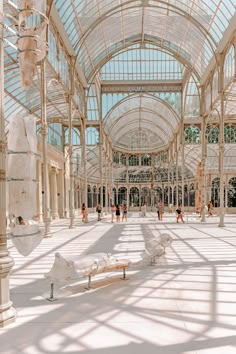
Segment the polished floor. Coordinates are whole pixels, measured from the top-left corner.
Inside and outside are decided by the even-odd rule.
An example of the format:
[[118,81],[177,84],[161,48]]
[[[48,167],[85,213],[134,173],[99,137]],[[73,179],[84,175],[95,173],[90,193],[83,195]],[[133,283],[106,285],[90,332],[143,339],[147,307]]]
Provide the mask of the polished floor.
[[[74,229],[68,229],[69,220],[60,220],[52,223],[51,227],[52,237],[43,239],[40,245],[27,258],[19,255],[9,240],[9,249],[16,263],[11,275],[11,298],[17,311],[16,323],[0,330],[0,354],[41,354],[45,353],[92,354],[236,354],[236,216],[225,215],[225,227],[218,228],[218,217],[207,218],[206,223],[201,223],[198,216],[193,214],[185,215],[185,224],[177,224],[174,215],[165,214],[163,222],[157,221],[156,213],[148,213],[145,219],[138,213],[128,213],[128,222],[111,224],[109,214],[98,223],[95,216],[90,216],[88,224],[81,224],[80,218],[76,220]],[[137,265],[127,271],[128,281],[122,280],[120,271],[98,275],[93,278],[91,291],[84,290],[87,283],[86,279],[55,284],[55,302],[50,302],[45,299],[49,296],[50,284],[43,276],[52,267],[55,251],[66,255],[73,254],[77,255],[101,252],[138,256],[144,249],[143,236],[149,234],[155,234],[163,230],[172,235],[174,240],[171,246],[155,265]]]

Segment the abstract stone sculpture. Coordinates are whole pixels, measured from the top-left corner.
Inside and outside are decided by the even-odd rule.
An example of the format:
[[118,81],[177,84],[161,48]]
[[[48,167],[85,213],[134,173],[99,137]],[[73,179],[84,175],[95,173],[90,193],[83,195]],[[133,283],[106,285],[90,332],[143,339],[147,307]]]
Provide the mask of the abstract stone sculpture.
[[[26,117],[16,116],[11,118],[9,126],[8,143],[8,159],[7,163],[8,167],[7,172],[9,194],[9,212],[11,220],[11,225],[10,223],[12,241],[19,253],[25,256],[31,253],[34,248],[40,243],[42,236],[38,224],[32,220],[37,211],[36,206],[36,190],[37,186],[36,175],[36,161],[38,157],[37,152],[36,123],[35,118],[31,116]],[[20,215],[24,220],[27,225],[17,225],[16,219]]]

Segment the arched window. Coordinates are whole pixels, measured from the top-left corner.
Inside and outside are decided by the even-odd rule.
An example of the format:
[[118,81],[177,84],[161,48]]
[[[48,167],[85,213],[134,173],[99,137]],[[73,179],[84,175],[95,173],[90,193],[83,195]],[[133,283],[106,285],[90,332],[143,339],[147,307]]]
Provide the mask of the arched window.
[[200,142],[200,129],[198,127],[194,126],[190,126],[184,129],[186,130],[184,132],[185,136],[185,143],[190,144],[199,144]]
[[120,187],[118,191],[118,204],[127,204],[127,188],[123,187]]
[[162,188],[160,187],[155,187],[154,190],[154,205],[158,205],[157,204],[160,199],[161,201],[163,196],[162,193]]
[[206,139],[207,143],[213,144],[218,143],[219,139],[219,131],[218,127],[214,126],[211,126],[209,124],[206,128]]
[[139,206],[139,189],[136,187],[131,187],[130,192],[130,205],[131,207],[135,207]]
[[226,206],[231,207],[236,207],[236,177],[234,177],[229,180],[228,193],[228,205]]
[[113,157],[113,162],[119,164],[119,156],[118,152],[114,152]]
[[92,194],[91,187],[92,186],[88,185],[87,190],[87,207],[90,208],[92,207]]
[[122,154],[120,158],[120,161],[122,165],[126,165],[126,155]]
[[131,155],[129,158],[129,166],[138,166],[139,164],[139,157],[135,155]]
[[86,144],[89,145],[97,145],[99,142],[99,133],[97,129],[97,128],[92,127],[88,127],[86,130]]
[[168,152],[167,151],[163,151],[162,156],[162,160],[164,163],[168,161]]
[[191,184],[189,190],[189,206],[194,206],[195,204],[195,188],[194,184]]
[[149,155],[145,155],[141,156],[141,165],[144,166],[150,166],[151,164],[151,156]]
[[235,143],[236,141],[236,126],[232,125],[227,125],[226,127],[225,125],[224,131],[224,135],[225,143]]
[[[75,145],[80,145],[80,132],[78,128],[73,128],[72,131],[72,144]],[[67,127],[65,130],[65,145],[69,145],[69,130]]]
[[150,189],[148,187],[144,187],[143,189],[142,187],[141,196],[141,204],[142,204],[146,203],[149,207],[151,204],[151,196]]
[[211,199],[214,207],[219,207],[220,205],[220,192],[219,194],[220,186],[220,178],[218,177],[212,180]]
[[154,155],[154,165],[159,165],[160,163],[160,153],[158,153]]
[[95,186],[94,185],[92,190],[93,192],[92,200],[93,198],[93,207],[97,205],[98,203],[98,196],[97,187]]

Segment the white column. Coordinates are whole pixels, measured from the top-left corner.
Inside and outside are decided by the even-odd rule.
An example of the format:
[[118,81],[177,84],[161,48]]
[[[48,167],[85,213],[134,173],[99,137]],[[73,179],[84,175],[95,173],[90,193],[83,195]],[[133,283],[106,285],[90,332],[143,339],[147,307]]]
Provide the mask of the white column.
[[59,218],[58,209],[58,194],[57,177],[57,169],[53,167],[52,166],[51,173],[51,192],[52,210],[52,217],[53,219],[57,219]]
[[178,149],[177,142],[177,137],[176,140],[176,206],[178,206],[179,202],[179,183],[178,178],[179,180],[178,161],[178,154],[177,147]]
[[169,209],[170,201],[170,162],[168,162],[168,198],[167,199],[168,207]]
[[218,227],[224,227],[224,215],[225,211],[224,204],[224,185],[225,187],[224,178],[224,155],[225,151],[224,130],[224,113],[225,109],[224,104],[225,106],[224,97],[224,56],[221,54],[220,60],[221,58],[220,73],[219,77],[220,97],[220,101],[221,105],[219,115],[220,124],[219,125],[220,136],[219,137],[219,166],[220,188],[220,205],[219,212],[220,218]]
[[47,145],[48,127],[47,122],[46,99],[46,77],[45,58],[41,64],[41,133],[42,137],[43,155],[42,153],[43,159],[43,187],[44,191],[43,204],[44,208],[43,209],[43,218],[45,227],[44,232],[45,237],[50,237],[50,225],[51,219],[50,215],[49,194],[49,185],[48,162]]
[[107,163],[108,165],[107,158],[105,155],[105,215],[107,215],[108,211],[108,168]]
[[6,154],[5,128],[4,115],[4,60],[3,35],[3,1],[0,1],[0,327],[3,327],[11,323],[15,320],[16,314],[15,310],[12,306],[9,296],[9,274],[14,263],[12,258],[10,256],[7,248],[6,225],[6,168],[5,164]]
[[86,139],[86,122],[84,121],[82,121],[81,130],[81,134],[82,152],[83,170],[84,180],[83,187],[84,185],[83,194],[83,203],[84,201],[86,208],[86,212],[85,221],[87,224],[88,220],[88,192],[87,173],[87,158]]
[[205,222],[206,220],[205,214],[206,214],[205,210],[206,200],[206,165],[207,149],[205,133],[206,129],[206,119],[205,117],[201,117],[202,119],[201,130],[202,130],[201,134],[202,154],[202,184],[201,197],[202,201],[201,210],[201,222]]
[[39,222],[43,222],[43,206],[42,189],[42,164],[40,160],[38,160],[37,163],[37,218]]
[[58,209],[60,219],[65,217],[65,205],[64,200],[65,196],[64,187],[64,170],[60,169],[59,171],[58,178]]
[[[100,189],[100,203],[103,209],[103,149],[102,144],[101,142],[99,148],[101,149],[99,150],[100,156],[100,184],[101,188]],[[100,133],[101,135],[101,130]]]
[[73,112],[72,114],[73,104],[74,84],[74,59],[75,58],[71,57],[70,68],[70,91],[68,101],[68,108],[69,130],[69,148],[68,152],[69,158],[70,183],[70,189],[69,208],[70,222],[69,227],[71,230],[74,226],[74,179],[73,158],[73,143],[72,138],[73,130]]
[[126,197],[127,201],[127,208],[129,208],[129,176],[128,172],[129,170],[128,159],[128,155],[126,155],[126,183],[127,195],[127,199]]

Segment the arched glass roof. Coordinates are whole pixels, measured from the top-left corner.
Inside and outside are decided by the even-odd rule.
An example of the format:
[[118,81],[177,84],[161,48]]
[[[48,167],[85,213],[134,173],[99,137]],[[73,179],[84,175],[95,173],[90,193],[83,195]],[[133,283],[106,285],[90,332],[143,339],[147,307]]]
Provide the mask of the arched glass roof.
[[121,0],[117,1],[103,0],[73,0],[69,1],[55,0],[55,4],[71,43],[78,56],[79,61],[85,72],[85,77],[90,78],[91,74],[102,61],[110,58],[111,54],[136,42],[146,42],[152,37],[157,45],[162,46],[174,51],[176,55],[181,58],[187,52],[187,59],[200,75],[205,69],[214,55],[214,51],[235,13],[235,5],[233,0],[164,0],[160,2],[152,0]]
[[[151,151],[169,144],[172,139],[174,134],[177,130],[180,119],[174,110],[166,103],[159,99],[147,94],[140,94],[127,97],[115,106],[107,115],[104,120],[105,130],[110,137],[115,148],[134,151],[144,150]],[[134,140],[135,136],[140,138],[135,141]],[[139,140],[141,144],[137,144]]]
[[[196,82],[189,84],[185,118],[185,123],[192,119],[199,122],[199,111],[198,80],[208,74],[209,63],[215,60],[215,52],[225,33],[232,23],[236,23],[235,0],[116,0],[56,0],[52,2],[53,11],[57,12],[62,23],[54,23],[49,32],[49,53],[46,64],[47,104],[47,117],[49,121],[57,118],[66,125],[68,121],[69,64],[67,61],[68,47],[73,49],[85,77],[90,85],[95,74],[99,72],[101,80],[131,80],[135,81],[178,80],[185,85],[191,74],[196,78]],[[108,99],[106,109],[102,114],[105,130],[112,142],[113,147],[119,150],[132,153],[153,152],[167,147],[173,140],[174,135],[180,128],[181,92],[169,92],[172,96],[164,98],[166,91],[154,92],[150,95],[142,93],[134,94],[130,91],[123,92],[124,98],[119,99],[111,106]],[[7,121],[12,114],[33,114],[40,122],[41,114],[40,81],[40,65],[38,65],[32,87],[26,92],[21,89],[18,52],[16,47],[17,37],[17,26],[13,25],[17,10],[12,7],[12,2],[4,0],[4,44],[5,54],[4,58],[5,80],[5,116]],[[229,79],[230,84],[226,88],[224,102],[225,115],[236,116],[236,86],[233,75],[235,70],[231,67]],[[201,145],[189,148],[185,145],[185,165],[194,173],[201,156]],[[88,169],[90,176],[99,175],[98,163],[99,159],[98,146],[88,147]],[[214,170],[218,169],[218,146],[208,146],[207,168]],[[91,101],[88,116],[96,111],[95,124],[99,121],[99,94],[96,86]],[[225,168],[233,164],[234,148],[225,155]],[[221,109],[219,98],[214,104],[214,115]],[[69,38],[64,35],[58,40],[55,34],[64,29]],[[17,0],[12,1],[17,6]],[[53,35],[54,24],[56,29]],[[68,46],[66,51],[63,45]],[[105,106],[104,99],[101,103]]]
[[156,46],[146,44],[145,46],[140,47],[140,45],[131,46],[129,49],[117,55],[111,60],[108,62],[101,68],[100,75],[101,80],[147,80],[151,81],[156,80],[182,80],[183,74],[183,67],[174,57],[162,50],[157,50]]

